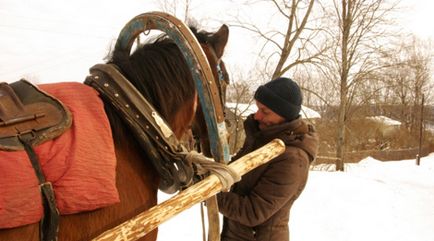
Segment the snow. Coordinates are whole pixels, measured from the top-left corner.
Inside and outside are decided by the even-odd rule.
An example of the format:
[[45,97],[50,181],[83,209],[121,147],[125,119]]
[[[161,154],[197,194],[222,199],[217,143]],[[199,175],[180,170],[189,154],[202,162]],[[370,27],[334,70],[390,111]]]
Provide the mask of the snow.
[[379,123],[382,123],[389,126],[400,126],[401,124],[402,123],[398,121],[385,116],[384,116],[378,115],[380,116],[376,116],[366,117],[369,119],[375,121]]
[[[297,241],[425,241],[434,241],[434,152],[430,155],[422,158],[420,166],[415,165],[415,160],[407,160],[383,162],[369,157],[358,163],[346,164],[344,172],[320,171],[310,170],[309,180],[304,191],[291,210],[290,225],[290,241]],[[199,205],[195,205],[190,209],[173,218],[159,227],[159,240],[182,240],[197,241],[202,240],[201,214]],[[158,193],[161,200],[167,199],[169,196],[163,193]]]
[[425,128],[427,132],[428,131],[434,134],[434,124],[425,124]]

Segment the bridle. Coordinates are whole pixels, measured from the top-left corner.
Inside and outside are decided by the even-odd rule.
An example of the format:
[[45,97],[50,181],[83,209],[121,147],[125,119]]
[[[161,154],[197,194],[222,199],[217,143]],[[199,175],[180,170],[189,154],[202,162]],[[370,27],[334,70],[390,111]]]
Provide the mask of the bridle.
[[214,65],[216,70],[215,76],[217,76],[217,80],[216,83],[217,85],[221,108],[224,110],[226,99],[226,87],[229,83],[229,79],[226,73],[226,68],[224,63],[222,59],[217,57],[217,55],[215,51],[212,47],[208,46],[210,44],[208,43],[202,43],[201,46],[205,53],[209,53],[212,57],[213,63],[210,62],[210,65]]

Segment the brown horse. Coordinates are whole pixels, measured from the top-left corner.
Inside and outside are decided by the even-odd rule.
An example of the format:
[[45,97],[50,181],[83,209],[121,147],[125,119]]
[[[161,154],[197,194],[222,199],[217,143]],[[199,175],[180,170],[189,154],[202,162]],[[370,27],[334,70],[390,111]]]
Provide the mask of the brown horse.
[[[194,28],[192,29],[207,57],[210,65],[212,66],[211,69],[216,80],[218,91],[219,91],[220,103],[224,111],[226,95],[226,88],[229,83],[229,76],[226,69],[224,61],[222,59],[224,48],[228,40],[229,30],[224,24],[212,38],[211,33],[203,32],[197,32]],[[203,111],[202,113],[202,108],[197,108],[197,113],[192,128],[193,133],[197,142],[197,148],[205,155],[209,157],[213,156],[212,154],[209,137],[206,126]]]
[[[117,112],[108,102],[103,102],[112,129],[117,162],[116,167],[116,186],[119,193],[120,202],[97,210],[61,216],[59,225],[58,240],[90,240],[103,232],[124,222],[156,205],[159,182],[159,177],[154,167],[129,128],[121,119]],[[180,50],[174,42],[166,38],[139,47],[127,58],[114,54],[108,62],[117,66],[121,72],[142,94],[155,108],[170,126],[179,140],[191,126],[194,118],[197,104],[197,95],[192,75]],[[217,32],[213,33],[204,32],[196,33],[203,49],[207,56],[213,73],[216,79],[223,79],[219,75],[222,68],[221,59],[228,36],[228,28],[224,24]],[[34,223],[22,227],[7,229],[0,229],[0,240],[39,240],[39,223]],[[139,240],[157,240],[157,230],[155,230]],[[222,75],[227,77],[226,72]]]

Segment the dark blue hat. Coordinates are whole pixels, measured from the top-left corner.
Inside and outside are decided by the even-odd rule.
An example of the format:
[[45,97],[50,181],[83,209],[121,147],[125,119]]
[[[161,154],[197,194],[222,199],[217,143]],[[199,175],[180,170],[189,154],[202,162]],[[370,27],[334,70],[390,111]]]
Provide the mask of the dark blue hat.
[[297,83],[290,79],[284,77],[280,77],[269,82],[264,85],[260,86],[256,91],[254,97],[255,99],[269,108],[274,112],[283,117],[289,121],[296,119],[299,115],[301,109],[302,101],[302,95],[301,90]]

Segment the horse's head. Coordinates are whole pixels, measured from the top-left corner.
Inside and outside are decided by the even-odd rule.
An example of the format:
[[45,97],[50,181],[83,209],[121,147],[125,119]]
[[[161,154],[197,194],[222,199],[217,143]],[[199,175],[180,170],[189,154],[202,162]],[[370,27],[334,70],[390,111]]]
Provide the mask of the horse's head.
[[217,32],[213,33],[202,31],[198,31],[194,28],[191,28],[196,37],[201,45],[204,52],[207,57],[209,63],[215,79],[219,88],[219,92],[221,100],[221,104],[224,105],[225,100],[226,88],[229,83],[229,76],[226,69],[224,62],[222,58],[224,51],[224,49],[227,43],[229,35],[229,30],[226,25],[222,25]]
[[[197,31],[195,28],[191,28],[199,42],[207,58],[218,87],[219,92],[221,109],[224,110],[226,94],[226,88],[229,83],[229,77],[223,60],[222,59],[223,53],[228,40],[229,30],[226,25],[222,25],[217,32],[213,33],[202,31]],[[193,133],[197,139],[199,137],[201,150],[206,156],[211,156],[210,143],[208,137],[207,129],[202,108],[198,108],[196,116],[193,125]]]
[[182,54],[176,44],[168,38],[162,37],[151,43],[147,43],[139,47],[127,58],[122,54],[116,55],[116,51],[113,54],[111,62],[118,66],[125,76],[137,89],[148,100],[171,127],[177,138],[180,138],[189,128],[193,119],[197,104],[197,96],[193,79],[191,72]]
[[[182,137],[191,126],[198,101],[194,81],[190,70],[185,59],[177,45],[170,39],[163,36],[151,42],[148,42],[137,47],[131,55],[125,55],[124,53],[114,51],[111,60],[108,62],[115,64],[129,81],[133,84],[154,107],[170,126],[178,139]],[[218,83],[221,97],[221,103],[223,106],[225,88],[229,81],[225,66],[221,58],[228,39],[228,27],[224,24],[218,31],[214,33],[192,29],[202,48],[208,59],[213,74]],[[207,133],[206,126],[201,109],[200,107],[195,122],[200,124],[194,124],[200,128],[199,136],[207,139]]]
[[[151,42],[137,46],[131,54],[123,48],[115,48],[109,63],[115,65],[123,75],[135,88],[153,107],[168,124],[178,139],[191,128],[198,101],[195,83],[193,77],[197,72],[192,72],[189,60],[185,59],[185,52],[181,52],[181,47],[173,40],[167,36],[162,36]],[[227,76],[224,65],[221,59],[224,47],[227,42],[228,30],[225,25],[220,30],[215,33],[202,32],[197,33],[202,43],[201,46],[206,54],[212,70],[207,72],[210,76],[205,79],[212,79],[211,72],[216,80],[226,83],[223,76]],[[113,133],[117,143],[122,142],[122,140],[131,136],[128,132],[124,132],[126,124],[130,125],[130,121],[124,122],[119,121],[119,115],[111,108],[107,108],[113,128]],[[205,129],[200,132],[200,136],[208,136],[206,126],[202,112],[200,110],[199,117],[195,119],[202,119],[200,127]],[[147,149],[150,145],[146,145],[145,148],[148,155],[153,156],[152,160],[158,159],[157,150],[151,148]],[[189,178],[188,172],[180,178],[180,185],[188,184]],[[168,184],[161,185],[166,189],[179,188],[176,181],[174,186],[168,181]],[[159,136],[149,136],[154,140],[158,140]],[[166,175],[164,179],[169,180],[174,175],[170,174],[170,178]],[[142,145],[147,141],[138,143]],[[162,168],[162,173],[167,169]],[[168,146],[163,147],[168,150]],[[223,102],[219,100],[218,104]]]

